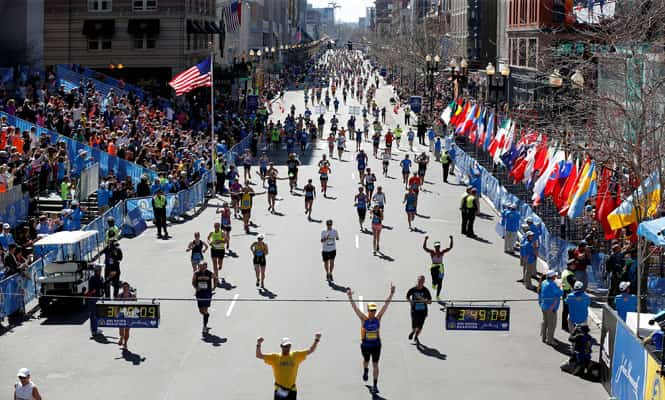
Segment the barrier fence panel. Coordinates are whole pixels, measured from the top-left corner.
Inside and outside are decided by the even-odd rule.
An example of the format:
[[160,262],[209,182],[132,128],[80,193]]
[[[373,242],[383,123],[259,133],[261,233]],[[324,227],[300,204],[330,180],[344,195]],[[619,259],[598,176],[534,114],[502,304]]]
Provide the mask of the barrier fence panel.
[[76,193],[79,201],[87,199],[89,196],[97,191],[99,187],[99,177],[100,173],[99,162],[89,166],[82,171],[79,184],[77,188],[78,189]]

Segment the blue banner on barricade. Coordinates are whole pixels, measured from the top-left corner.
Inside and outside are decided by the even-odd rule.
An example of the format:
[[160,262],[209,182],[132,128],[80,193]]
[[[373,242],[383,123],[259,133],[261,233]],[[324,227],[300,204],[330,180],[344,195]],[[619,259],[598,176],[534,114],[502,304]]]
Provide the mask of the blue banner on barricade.
[[125,233],[133,236],[137,236],[144,232],[147,228],[146,221],[142,218],[142,214],[140,208],[136,208],[128,213],[126,219],[125,223],[123,226],[123,234],[127,230],[132,231]]
[[623,321],[617,321],[612,364],[612,380],[611,387],[613,396],[618,399],[622,399],[640,400],[644,398],[644,385],[646,374],[646,350],[639,341],[632,333]]
[[0,281],[0,318],[3,318],[16,312],[24,308],[25,305],[37,297],[40,289],[38,277],[43,274],[44,263],[50,262],[53,258],[53,254],[49,254],[44,258],[40,258],[28,267],[25,273],[17,274]]

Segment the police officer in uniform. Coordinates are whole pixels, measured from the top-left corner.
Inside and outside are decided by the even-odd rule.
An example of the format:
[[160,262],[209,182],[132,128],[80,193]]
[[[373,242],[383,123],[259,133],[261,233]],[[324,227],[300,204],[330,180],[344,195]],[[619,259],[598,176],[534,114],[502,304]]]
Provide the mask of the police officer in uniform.
[[110,216],[107,219],[108,229],[106,230],[105,237],[105,243],[107,246],[109,245],[111,240],[118,240],[120,235],[120,231],[118,227],[115,225],[115,221],[114,217]]
[[222,195],[224,190],[225,175],[225,171],[226,167],[223,157],[222,158],[218,153],[215,162],[216,185],[217,184],[216,190],[218,194]]
[[202,330],[202,334],[207,334],[210,329],[208,326],[209,314],[208,309],[211,304],[211,300],[213,292],[213,273],[207,269],[207,262],[203,262],[198,265],[198,270],[193,274],[192,281],[192,285],[195,290],[195,296],[197,300],[197,305],[203,321]]
[[[161,189],[159,189],[153,198],[152,201],[155,222],[158,232],[158,238],[164,239],[168,239],[169,237],[167,230],[166,213],[166,207],[167,201],[166,197]],[[163,228],[164,235],[162,235],[162,230]]]
[[462,234],[466,235],[472,238],[476,238],[473,228],[474,221],[476,216],[479,212],[479,205],[476,188],[470,187],[467,190],[467,194],[462,199],[460,208],[462,217]]
[[448,184],[448,178],[451,160],[449,154],[447,150],[445,150],[441,155],[440,160],[441,166],[442,164],[443,181]]

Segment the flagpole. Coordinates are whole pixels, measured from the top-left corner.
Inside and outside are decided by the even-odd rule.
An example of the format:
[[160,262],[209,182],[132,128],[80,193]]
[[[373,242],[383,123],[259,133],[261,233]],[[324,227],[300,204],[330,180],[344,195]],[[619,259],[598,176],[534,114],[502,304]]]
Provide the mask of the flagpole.
[[214,53],[212,44],[211,42],[210,63],[211,87],[211,96],[210,100],[211,110],[210,114],[211,140],[211,148],[212,164],[211,168],[213,177],[212,182],[213,196],[216,196],[216,185],[218,184],[216,181],[216,175],[215,171],[216,165],[216,145],[214,127],[215,129],[214,118]]

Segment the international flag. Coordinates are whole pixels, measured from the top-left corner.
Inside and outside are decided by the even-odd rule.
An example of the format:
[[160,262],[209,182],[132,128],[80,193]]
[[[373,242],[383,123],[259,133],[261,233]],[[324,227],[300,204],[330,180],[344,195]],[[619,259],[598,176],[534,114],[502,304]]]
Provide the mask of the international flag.
[[563,160],[564,156],[564,152],[556,150],[551,158],[551,161],[536,181],[534,185],[532,198],[534,206],[537,206],[541,203],[544,196],[546,186],[552,181],[558,179],[559,171],[563,168],[564,162]]
[[442,113],[441,115],[441,119],[443,120],[446,125],[449,125],[454,112],[456,111],[457,105],[453,100],[446,108]]
[[302,40],[302,32],[300,27],[298,25],[295,35],[295,41],[296,43],[300,43]]
[[241,24],[242,5],[240,0],[233,0],[223,7],[222,12],[226,28],[226,32],[237,32]]
[[182,72],[174,77],[168,84],[176,91],[176,97],[187,93],[194,89],[201,87],[212,87],[211,61],[212,63],[210,56],[198,64]]
[[495,118],[494,112],[491,112],[487,121],[486,125],[486,132],[485,139],[483,145],[483,150],[488,151],[489,148],[493,139],[494,132]]
[[567,214],[570,219],[581,217],[583,213],[586,201],[597,194],[597,174],[595,161],[591,161],[586,165],[576,191],[573,197]]
[[[656,214],[661,198],[661,190],[659,176],[657,171],[649,176],[636,190],[613,211],[608,215],[607,219],[612,230],[616,230],[641,221]],[[635,208],[635,204],[639,204],[642,214],[638,216]]]
[[613,173],[610,177],[605,190],[599,196],[600,200],[600,204],[597,208],[596,216],[602,227],[606,240],[610,240],[616,237],[616,231],[612,229],[607,217],[619,204],[619,199],[620,187],[617,176]]
[[562,216],[567,216],[571,205],[580,185],[580,183],[588,173],[591,162],[591,160],[587,159],[580,170],[578,172],[577,176],[570,175],[566,182],[566,184],[562,190],[560,196],[563,200],[562,206],[559,210],[559,214]]

